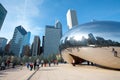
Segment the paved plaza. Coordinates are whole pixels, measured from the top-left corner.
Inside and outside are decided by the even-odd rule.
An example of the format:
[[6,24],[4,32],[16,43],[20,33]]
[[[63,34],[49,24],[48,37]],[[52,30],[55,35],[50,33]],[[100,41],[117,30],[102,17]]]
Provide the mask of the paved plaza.
[[0,80],[27,80],[31,74],[32,75],[35,71],[33,71],[35,70],[31,71],[24,66],[21,70],[21,67],[18,67],[13,69],[13,68],[0,71]]
[[[48,67],[42,67],[35,73],[34,72],[36,71],[31,71],[29,70],[25,67],[24,66],[22,70],[18,69],[20,68],[15,69],[11,69],[3,71],[0,71],[0,80],[120,80],[120,71],[108,69],[104,69],[99,67],[94,66],[82,65],[78,65],[74,67],[72,65],[68,64],[60,64],[57,66],[56,64],[55,66],[53,65],[50,67],[46,66]],[[30,75],[34,74],[33,76]]]

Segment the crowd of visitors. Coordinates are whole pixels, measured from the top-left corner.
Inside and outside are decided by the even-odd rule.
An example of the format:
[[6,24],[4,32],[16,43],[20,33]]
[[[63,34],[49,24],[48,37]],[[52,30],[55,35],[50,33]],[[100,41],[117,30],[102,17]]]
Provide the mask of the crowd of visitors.
[[5,61],[2,61],[0,66],[0,70],[5,70],[7,68],[11,68],[9,67],[14,68],[15,68],[15,64],[16,66],[15,62],[12,62],[9,60]]
[[28,62],[27,61],[26,66],[31,72],[34,68],[34,70],[37,70],[41,67],[46,67],[48,64],[49,68],[53,62],[54,65],[58,65],[58,61],[56,60],[52,61],[48,61],[42,60],[40,62],[38,58],[37,60],[36,60],[33,62]]
[[[33,62],[27,62],[26,64],[27,68],[31,71],[33,70],[37,70],[41,67],[46,67],[47,66],[51,67],[51,64],[56,65],[58,65],[58,61],[56,60],[51,61],[41,60],[41,61],[38,59]],[[7,68],[15,68],[16,65],[15,62],[12,62],[9,60],[5,61],[2,61],[0,65],[0,70],[5,70]],[[24,65],[25,64],[21,61],[19,65],[20,65],[20,70],[22,70],[22,69]]]

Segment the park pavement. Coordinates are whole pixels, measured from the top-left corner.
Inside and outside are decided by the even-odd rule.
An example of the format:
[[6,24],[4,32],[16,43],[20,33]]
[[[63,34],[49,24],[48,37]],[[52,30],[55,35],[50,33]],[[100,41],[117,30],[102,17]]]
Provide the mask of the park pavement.
[[30,71],[29,68],[28,70],[26,66],[22,66],[24,67],[20,67],[12,68],[0,71],[0,80],[28,80],[28,79],[35,71],[34,70]]
[[108,69],[104,69],[99,67],[93,66],[83,65],[79,65],[75,66],[75,67],[69,64],[59,64],[61,65],[56,66],[58,65],[49,67],[43,67],[39,69],[33,77],[32,76],[30,80],[120,80],[120,71]]
[[[25,67],[24,66],[22,70],[18,69],[12,69],[4,71],[0,71],[0,80],[120,80],[120,71],[116,70],[106,69],[94,66],[83,65],[79,65],[75,66],[75,67],[69,64],[65,64],[53,65],[53,63],[51,67],[48,67],[48,64],[47,67],[40,67],[40,69],[35,73],[35,71],[30,71]],[[34,72],[35,74],[33,76],[31,76]]]

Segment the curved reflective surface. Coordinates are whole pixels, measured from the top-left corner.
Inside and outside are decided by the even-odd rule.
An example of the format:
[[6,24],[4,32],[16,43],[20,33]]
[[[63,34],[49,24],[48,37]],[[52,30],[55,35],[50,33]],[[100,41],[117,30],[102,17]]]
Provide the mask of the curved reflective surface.
[[89,46],[93,45],[98,46],[120,46],[120,22],[108,21],[94,21],[96,22],[91,22],[87,23],[77,26],[70,30],[61,38],[60,43],[60,49],[63,49],[68,47],[83,46]]
[[[61,39],[60,42],[60,49],[64,60],[68,62],[68,63],[72,63],[74,59],[75,63],[81,63],[85,60],[95,63],[96,64],[102,65],[102,66],[116,69],[120,69],[120,22],[110,21],[94,21],[96,22],[91,22],[80,25],[77,26],[73,28],[67,32],[65,34]],[[113,51],[112,51],[113,49],[117,52],[117,56],[116,57]],[[83,58],[84,60],[82,60]]]

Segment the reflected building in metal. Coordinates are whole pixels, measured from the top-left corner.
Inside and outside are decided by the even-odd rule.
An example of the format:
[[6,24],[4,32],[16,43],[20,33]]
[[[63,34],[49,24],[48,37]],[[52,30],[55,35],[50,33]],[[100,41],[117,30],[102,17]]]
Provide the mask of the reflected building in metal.
[[[60,42],[60,49],[63,57],[65,61],[69,62],[67,63],[72,63],[74,59],[75,63],[81,63],[86,60],[102,66],[111,68],[120,69],[120,36],[120,22],[110,21],[93,21],[95,22],[90,22],[76,26],[71,29],[67,32],[65,34],[61,39]],[[117,58],[115,55],[114,57],[114,52],[112,51],[113,47],[117,53]]]

